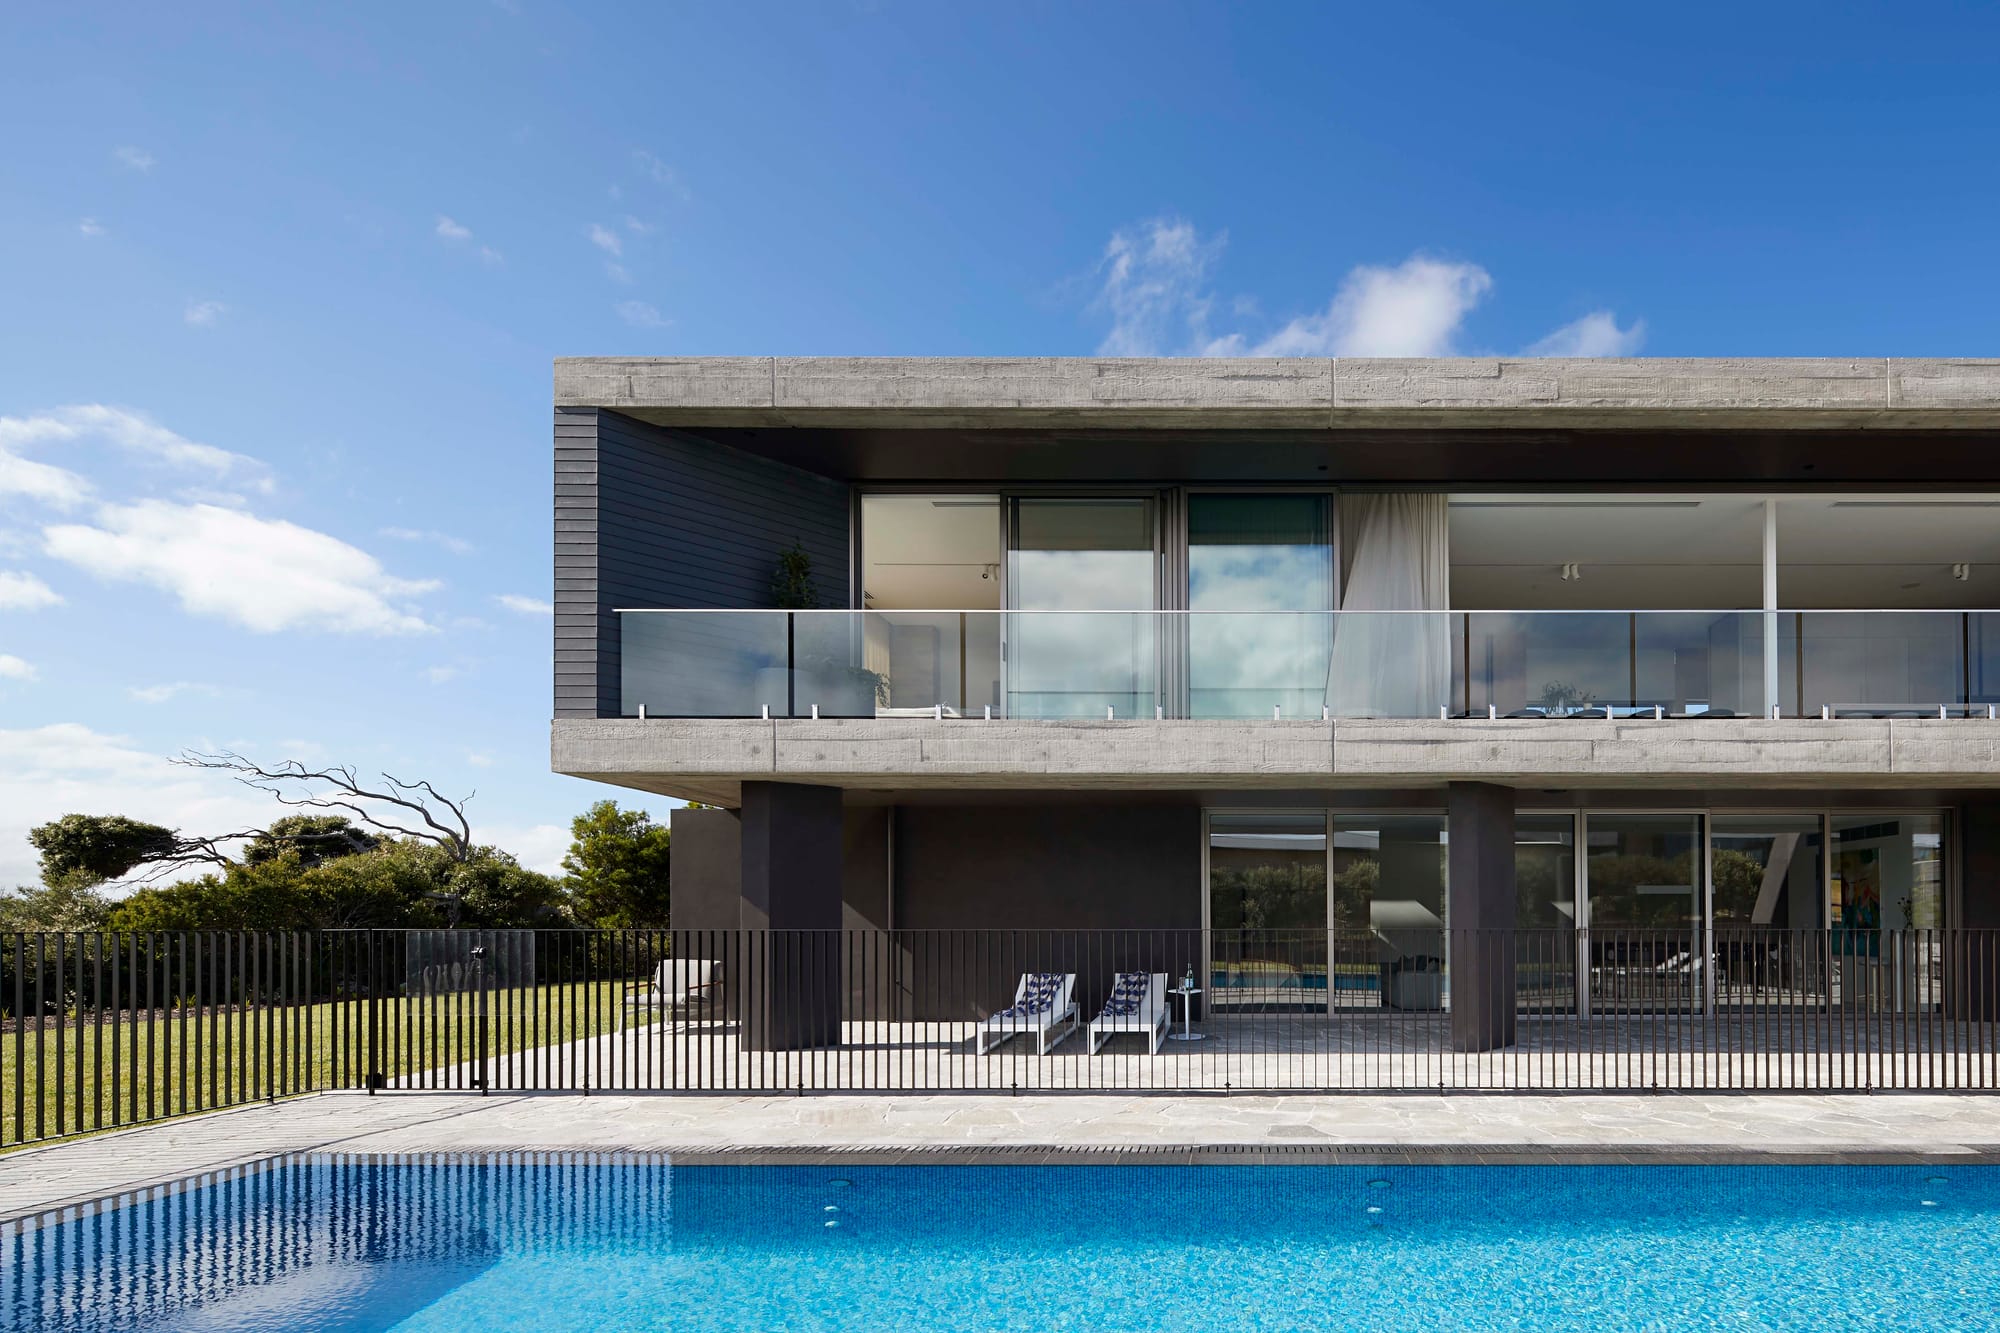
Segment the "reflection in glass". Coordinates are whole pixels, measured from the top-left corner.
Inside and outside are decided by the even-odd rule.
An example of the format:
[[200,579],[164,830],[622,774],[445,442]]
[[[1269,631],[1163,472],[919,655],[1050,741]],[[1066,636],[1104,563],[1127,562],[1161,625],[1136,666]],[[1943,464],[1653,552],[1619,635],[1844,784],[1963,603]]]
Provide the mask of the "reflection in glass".
[[1330,498],[1316,495],[1244,494],[1189,497],[1188,604],[1192,611],[1230,614],[1188,616],[1191,715],[1195,717],[1268,717],[1275,705],[1287,717],[1318,717],[1324,702],[1333,622],[1326,614],[1334,605]]
[[1484,715],[1489,705],[1502,716],[1614,716],[1660,709],[1669,714],[1723,717],[1756,714],[1762,694],[1762,620],[1759,614],[1688,612],[1526,614],[1476,611],[1465,616],[1453,649],[1466,710]]
[[1711,819],[1712,910],[1715,928],[1716,1002],[1719,1006],[1788,1004],[1815,1005],[1824,1002],[1823,943],[1817,933],[1826,923],[1820,817],[1813,815],[1718,815]]
[[[1114,497],[1083,499],[1022,498],[1012,501],[1007,591],[1010,610],[1080,613],[1009,615],[1004,626],[1009,716],[1019,717],[1102,717],[1106,708],[1123,717],[1151,717],[1155,701],[1155,551],[1153,505],[1148,499]],[[1130,610],[1130,615],[1081,614]]]
[[864,618],[865,666],[881,683],[875,713],[890,716],[942,708],[951,714],[977,714],[987,707],[999,708],[999,615],[1002,604],[1001,503],[997,495],[957,494],[928,495],[868,494],[861,500],[862,605],[870,614]]
[[1592,814],[1587,817],[1588,836],[1586,866],[1592,1004],[1601,1009],[1694,1009],[1704,1002],[1700,943],[1702,850],[1700,817],[1692,814]]
[[1517,896],[1516,1007],[1525,1012],[1573,1012],[1576,1006],[1576,890],[1575,815],[1523,813],[1516,816],[1515,857]]
[[1781,648],[1792,649],[1785,676],[1801,711],[1814,715],[1827,708],[1837,716],[1936,716],[1940,707],[1953,708],[1969,702],[1966,675],[1968,622],[1985,618],[1947,612],[1807,612],[1780,618]]
[[1331,893],[1336,950],[1334,970],[1338,976],[1378,976],[1383,1006],[1403,1010],[1436,1010],[1445,1006],[1447,848],[1442,815],[1335,815],[1333,822]]
[[1328,1001],[1326,957],[1327,892],[1326,819],[1322,812],[1304,814],[1213,814],[1209,822],[1210,923],[1212,931],[1214,1005],[1233,1008],[1320,1007]]
[[784,612],[744,613],[697,611],[649,612],[635,611],[620,613],[620,701],[623,716],[638,717],[642,705],[650,716],[703,717],[755,717],[767,706],[773,716],[787,716],[791,686],[788,639],[790,618]]
[[1831,909],[1840,1003],[1872,1010],[1902,1012],[1934,1006],[1938,1002],[1939,940],[1929,933],[1944,925],[1943,817],[1935,812],[1842,814],[1832,819],[1833,865]]

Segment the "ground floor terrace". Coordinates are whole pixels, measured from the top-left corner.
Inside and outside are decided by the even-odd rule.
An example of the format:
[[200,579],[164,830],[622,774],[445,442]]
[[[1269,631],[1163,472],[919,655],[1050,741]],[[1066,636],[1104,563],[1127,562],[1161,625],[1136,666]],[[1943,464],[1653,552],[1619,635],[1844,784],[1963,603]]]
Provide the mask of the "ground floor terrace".
[[[981,1022],[1013,1005],[1024,975],[1057,975],[1080,1028],[1104,1014],[1127,973],[1158,978],[1148,1003],[1198,1035],[1177,1059],[1213,1086],[1649,1086],[1624,1061],[1680,1060],[1661,1086],[1771,1086],[1771,1062],[1798,1058],[1784,1084],[1838,1086],[1835,1063],[1853,1055],[1861,1086],[1893,1086],[1896,1053],[1981,1058],[2000,996],[2000,808],[1980,790],[1524,789],[1483,782],[1377,792],[886,792],[746,781],[740,808],[676,811],[673,954],[710,962],[710,1026],[674,1026],[672,1038],[735,1070],[733,1050],[903,1050],[910,1068],[983,1048]],[[1092,1085],[1089,1077],[912,1075],[912,1086]],[[1506,1052],[1433,1074],[1427,1057]],[[734,1086],[765,1086],[744,1062]]]

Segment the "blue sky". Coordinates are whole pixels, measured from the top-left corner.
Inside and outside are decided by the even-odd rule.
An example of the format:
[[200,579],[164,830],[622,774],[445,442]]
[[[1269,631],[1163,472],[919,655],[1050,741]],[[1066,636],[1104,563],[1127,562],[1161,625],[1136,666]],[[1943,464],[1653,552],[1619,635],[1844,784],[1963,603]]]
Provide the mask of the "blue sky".
[[598,792],[546,772],[549,657],[549,359],[563,354],[1614,353],[1657,355],[1955,355],[1995,351],[1999,13],[1977,6],[1520,7],[840,4],[568,7],[531,0],[416,4],[7,6],[0,19],[9,72],[0,93],[0,510],[0,884],[32,873],[21,830],[66,809],[118,809],[208,832],[273,813],[248,795],[163,765],[183,745],[348,762],[472,791],[479,831],[544,867],[560,856],[567,819]]

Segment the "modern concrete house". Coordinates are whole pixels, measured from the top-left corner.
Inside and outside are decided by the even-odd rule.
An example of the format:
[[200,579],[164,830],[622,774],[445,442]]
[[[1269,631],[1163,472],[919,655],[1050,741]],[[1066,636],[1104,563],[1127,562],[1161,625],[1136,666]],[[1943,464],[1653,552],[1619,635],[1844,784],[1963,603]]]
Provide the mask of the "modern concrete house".
[[[1461,1049],[1506,1045],[1530,1003],[1565,1013],[1628,1007],[1711,1015],[1748,999],[1739,972],[1776,966],[1787,994],[1808,987],[1900,1011],[1990,1005],[1990,986],[1939,986],[1949,961],[1907,976],[1859,941],[1877,932],[2000,924],[2000,360],[1342,360],[842,359],[562,359],[555,364],[555,770],[704,805],[674,816],[674,929],[1164,931],[1198,939],[1206,1009],[1365,1006],[1440,1013]],[[1533,931],[1574,964],[1537,974],[1452,940]],[[1804,960],[1730,942],[1789,931],[1817,940]],[[776,1024],[764,1045],[817,1045],[826,1027]],[[836,977],[767,980],[830,993]]]

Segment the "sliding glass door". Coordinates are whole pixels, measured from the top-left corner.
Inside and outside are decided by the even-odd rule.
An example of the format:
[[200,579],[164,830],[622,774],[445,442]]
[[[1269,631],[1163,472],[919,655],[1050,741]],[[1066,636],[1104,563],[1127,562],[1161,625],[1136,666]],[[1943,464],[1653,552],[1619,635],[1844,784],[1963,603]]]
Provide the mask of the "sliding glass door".
[[1333,632],[1334,583],[1331,497],[1321,494],[1192,494],[1188,499],[1188,715],[1197,718],[1254,718],[1265,717],[1318,718],[1325,703]]
[[1157,538],[1154,502],[1142,497],[1024,498],[1009,501],[1007,592],[1008,612],[1005,646],[1007,714],[1023,718],[1152,717],[1156,700]]
[[1212,814],[1208,822],[1208,877],[1212,1003],[1216,1009],[1259,1010],[1320,1008],[1326,1001],[1328,936],[1327,823],[1324,811],[1306,813]]
[[1591,1006],[1595,1012],[1687,1012],[1700,1010],[1705,1004],[1703,919],[1704,845],[1701,815],[1690,813],[1613,813],[1587,814],[1586,892]]

